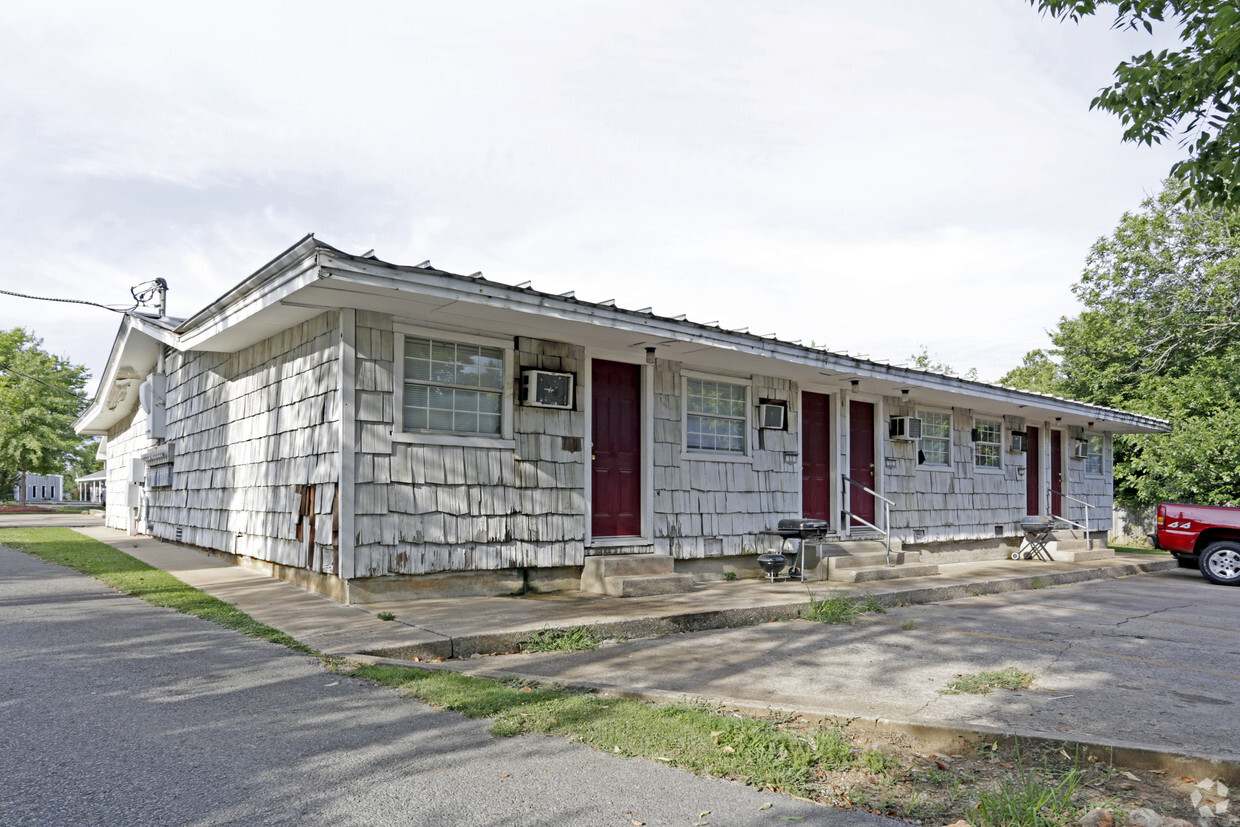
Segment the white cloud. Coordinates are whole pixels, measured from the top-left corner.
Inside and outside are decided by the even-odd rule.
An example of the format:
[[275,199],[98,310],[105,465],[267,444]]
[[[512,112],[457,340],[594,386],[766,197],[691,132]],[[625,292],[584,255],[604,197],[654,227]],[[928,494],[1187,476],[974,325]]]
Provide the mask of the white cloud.
[[[609,3],[217,3],[193,9],[154,3],[40,3],[9,9],[0,44],[0,226],[10,265],[0,286],[114,303],[127,300],[129,287],[158,275],[168,279],[173,313],[194,313],[309,230],[337,246],[411,264],[430,257],[440,267],[604,299],[826,344],[899,362],[924,344],[943,361],[995,378],[1044,341],[1043,330],[1076,309],[1070,291],[1090,244],[1159,184],[1176,150],[1121,147],[1119,123],[1087,106],[1120,58],[1161,42],[1109,29],[1109,19],[1074,25],[1047,20],[1023,4],[906,3]],[[31,325],[54,350],[100,370],[116,326],[112,314],[2,299],[0,326]]]

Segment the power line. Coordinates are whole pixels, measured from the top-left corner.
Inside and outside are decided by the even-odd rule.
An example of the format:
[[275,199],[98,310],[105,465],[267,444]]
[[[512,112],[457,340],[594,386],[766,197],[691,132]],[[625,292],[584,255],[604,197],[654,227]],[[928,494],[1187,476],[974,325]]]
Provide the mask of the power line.
[[47,387],[60,392],[88,402],[92,400],[67,389],[53,385],[38,378],[24,373],[4,363],[0,363],[0,370],[6,371],[39,383]]
[[137,308],[137,305],[123,309],[85,300],[57,298],[31,295],[5,290],[0,290],[0,294],[8,295],[22,298],[63,303],[74,303],[99,307],[114,312],[126,314]]

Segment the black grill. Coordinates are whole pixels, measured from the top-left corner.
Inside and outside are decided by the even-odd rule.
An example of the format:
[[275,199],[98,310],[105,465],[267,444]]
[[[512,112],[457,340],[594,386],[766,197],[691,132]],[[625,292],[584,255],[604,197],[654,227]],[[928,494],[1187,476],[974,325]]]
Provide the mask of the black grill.
[[801,518],[788,518],[779,520],[775,533],[786,538],[808,539],[821,537],[829,532],[829,525],[827,521],[819,519]]

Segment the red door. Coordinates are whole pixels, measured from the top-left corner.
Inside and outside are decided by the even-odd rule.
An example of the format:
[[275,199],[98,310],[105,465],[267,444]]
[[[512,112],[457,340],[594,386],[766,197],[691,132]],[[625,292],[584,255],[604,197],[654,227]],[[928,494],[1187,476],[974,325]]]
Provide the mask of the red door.
[[[850,476],[853,481],[873,490],[875,485],[874,424],[874,404],[852,400],[849,406],[849,428]],[[875,501],[873,496],[855,485],[849,485],[849,512],[875,525]],[[852,525],[863,525],[853,519]]]
[[1041,499],[1040,456],[1039,428],[1027,426],[1026,482],[1027,514],[1035,516],[1041,514]]
[[1061,432],[1053,430],[1049,433],[1051,454],[1050,484],[1053,491],[1051,497],[1051,515],[1062,516],[1062,499],[1059,492],[1063,492],[1062,469],[1062,445]]
[[637,536],[641,534],[640,504],[641,500],[640,406],[641,366],[595,359],[592,363],[591,385],[592,401],[592,536],[597,537]]
[[830,398],[826,395],[804,391],[801,396],[802,404],[802,517],[831,521],[830,508],[831,479],[830,474],[830,434],[829,430]]

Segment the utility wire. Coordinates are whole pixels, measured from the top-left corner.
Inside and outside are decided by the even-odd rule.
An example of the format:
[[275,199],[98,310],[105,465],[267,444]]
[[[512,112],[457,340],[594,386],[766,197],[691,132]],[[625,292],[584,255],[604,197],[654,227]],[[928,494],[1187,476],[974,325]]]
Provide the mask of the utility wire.
[[36,382],[52,389],[88,402],[92,400],[67,389],[51,384],[31,375],[22,372],[4,363],[0,363],[0,370],[6,371]]
[[116,307],[109,306],[86,300],[68,299],[38,296],[26,294],[5,290],[0,290],[0,294],[8,295],[22,298],[55,302],[68,303],[74,303],[99,307],[114,312],[126,314],[137,308],[137,304],[123,310]]

